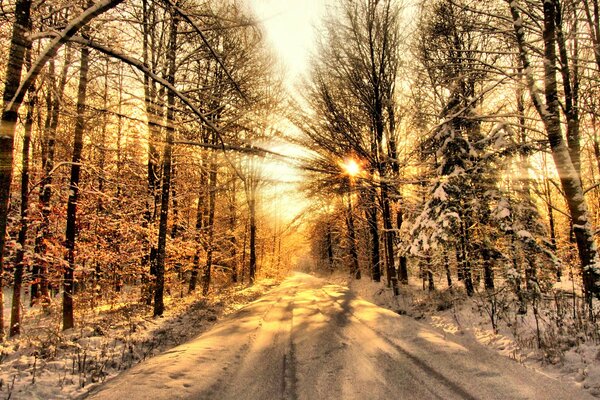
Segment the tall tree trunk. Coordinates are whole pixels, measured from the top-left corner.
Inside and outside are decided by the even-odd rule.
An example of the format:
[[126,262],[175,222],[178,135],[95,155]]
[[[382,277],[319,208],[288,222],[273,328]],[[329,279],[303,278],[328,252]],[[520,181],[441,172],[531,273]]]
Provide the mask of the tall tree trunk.
[[[573,68],[570,66],[565,37],[563,31],[562,20],[563,22],[562,11],[559,0],[553,0],[555,5],[554,9],[555,39],[558,50],[560,65],[559,70],[561,74],[564,97],[564,110],[566,117],[567,126],[566,130],[567,144],[572,163],[575,170],[580,177],[581,173],[581,154],[579,124],[579,69],[577,59],[574,60]],[[578,55],[578,17],[572,18],[573,24],[573,30],[572,34],[574,42],[574,54]]]
[[[546,104],[542,103],[532,75],[528,72],[527,81],[532,101],[544,124],[553,157],[573,223],[574,232],[581,264],[586,301],[590,304],[593,295],[600,297],[600,273],[597,253],[587,207],[579,176],[571,158],[569,150],[563,139],[560,120],[557,82],[556,31],[555,27],[556,15],[556,1],[543,1],[544,23],[543,37],[544,45],[544,72],[545,78],[544,92]],[[514,2],[510,5],[521,62],[525,71],[530,71],[530,65],[527,55],[524,34],[518,8]]]
[[[216,202],[217,178],[217,170],[218,166],[215,159],[215,153],[211,154],[211,159],[209,175],[209,194],[207,236],[207,257],[204,269],[202,282],[203,284],[203,295],[207,295],[210,288],[212,267],[214,248],[214,222]],[[216,143],[216,134],[213,133],[213,143]]]
[[242,244],[242,256],[240,264],[241,268],[240,275],[241,275],[241,279],[240,280],[242,284],[244,283],[246,267],[246,261],[248,241],[249,221],[244,224],[243,246]]
[[200,267],[200,258],[202,249],[207,247],[203,243],[202,233],[204,226],[204,213],[206,197],[206,182],[207,178],[205,169],[201,168],[200,174],[199,191],[196,217],[195,232],[195,251],[188,291],[189,293],[194,292],[196,288],[198,275]]
[[[33,87],[30,92],[24,129],[24,138],[22,152],[21,196],[20,224],[20,228],[18,236],[18,248],[15,261],[13,290],[10,327],[9,333],[11,337],[20,334],[21,322],[21,297],[23,274],[25,266],[24,259],[27,234],[29,225],[28,220],[29,192],[29,156],[35,104],[38,100]],[[31,48],[28,48],[26,57],[29,68],[31,67]]]
[[373,281],[380,282],[381,280],[380,257],[380,253],[379,232],[377,216],[377,206],[376,201],[375,188],[369,188],[367,211],[366,209],[367,217],[367,223],[369,227],[371,242],[371,276]]
[[[160,155],[156,145],[160,138],[161,126],[161,113],[160,97],[155,85],[148,75],[144,74],[144,100],[148,122],[149,137],[148,144],[148,162],[147,167],[148,189],[149,198],[147,206],[151,220],[155,220],[157,212],[159,195],[158,188],[160,181],[160,168],[159,163]],[[156,66],[154,61],[156,49],[152,35],[154,29],[152,16],[154,11],[154,4],[149,5],[147,0],[142,0],[142,6],[143,10],[142,19],[142,40],[143,64],[154,72],[156,72]]]
[[177,173],[177,168],[175,155],[173,155],[172,160],[172,167],[171,178],[172,182],[171,186],[173,214],[173,222],[171,230],[171,238],[175,239],[178,233],[179,223],[179,207],[176,187]]
[[[118,108],[117,124],[116,151],[117,160],[116,161],[117,171],[122,171],[124,166],[124,155],[122,151],[123,131],[123,95],[124,83],[123,85],[124,74],[123,65],[119,63],[118,72],[118,104],[117,108]],[[121,179],[117,179],[115,193],[115,198],[120,199],[122,194],[122,188]]]
[[[95,228],[95,234],[98,235],[98,229],[100,228],[101,216],[105,209],[103,200],[104,186],[106,179],[105,171],[106,161],[106,147],[107,137],[108,115],[108,99],[109,89],[108,85],[109,79],[110,60],[107,56],[105,59],[103,96],[103,108],[105,111],[102,116],[102,125],[100,133],[100,141],[97,146],[98,152],[98,191],[100,195],[97,202]],[[102,266],[97,256],[94,262],[93,287],[94,296],[93,301],[95,305],[96,298],[100,300],[102,291],[101,287],[102,273]],[[96,254],[100,254],[101,250],[100,240],[96,242]],[[120,171],[119,167],[117,170]]]
[[2,119],[0,123],[0,341],[4,340],[3,295],[2,290],[3,286],[4,258],[5,239],[6,235],[8,210],[12,177],[14,136],[18,117],[18,108],[8,106],[17,92],[21,81],[21,74],[26,50],[31,45],[26,36],[31,24],[30,17],[31,0],[17,0],[15,6],[15,15],[9,52],[7,61],[3,99]]
[[249,243],[249,281],[251,286],[255,282],[256,272],[256,217],[256,207],[255,192],[254,188],[251,188],[251,197],[249,201]]
[[361,273],[359,263],[357,245],[356,235],[353,210],[351,198],[351,194],[348,194],[348,207],[347,218],[346,218],[348,234],[349,245],[349,249],[351,260],[351,272],[352,276],[356,279],[361,279]]
[[546,108],[543,117],[553,157],[572,218],[574,231],[581,263],[586,299],[590,304],[593,295],[600,297],[600,268],[587,208],[583,194],[580,177],[571,158],[570,153],[563,140],[559,114],[559,105],[556,74],[557,74],[555,40],[556,42],[556,29],[555,24],[557,12],[557,2],[546,1],[543,6],[544,12],[544,53],[546,61],[544,64]]
[[[400,166],[398,160],[398,154],[395,133],[396,135],[396,116],[393,103],[393,96],[389,96],[388,103],[388,122],[389,128],[387,145],[389,161],[392,173],[392,178],[397,179],[400,177]],[[408,284],[408,271],[406,267],[406,256],[402,254],[399,258],[398,270],[394,269],[398,281],[404,284]],[[393,190],[394,184],[389,188],[392,194],[386,197],[393,197],[389,199],[390,209],[391,203],[402,207],[402,196],[399,189]],[[399,207],[396,212],[396,228],[399,233],[403,220],[402,210]],[[397,240],[396,237],[399,236],[392,233],[392,244],[387,246],[392,249]],[[385,198],[384,200],[384,212],[385,210]],[[392,226],[390,214],[390,226]],[[392,213],[391,210],[387,212]]]
[[[161,122],[162,114],[159,102],[162,98],[156,89],[155,85],[148,75],[144,73],[144,100],[148,125],[148,158],[147,169],[148,191],[144,225],[148,230],[148,236],[145,240],[146,253],[142,259],[142,265],[147,268],[147,272],[142,275],[142,279],[145,284],[142,289],[142,300],[149,306],[152,302],[152,297],[154,290],[157,257],[158,251],[156,247],[150,240],[152,229],[154,231],[160,194],[158,188],[160,184],[160,155],[157,147],[161,134]],[[155,56],[155,40],[153,34],[155,29],[153,16],[155,8],[154,3],[142,0],[142,52],[144,66],[156,73]]]
[[333,272],[334,266],[334,261],[333,242],[331,224],[330,222],[327,222],[327,228],[325,240],[326,240],[326,250],[328,263],[328,267],[330,272]]
[[47,116],[44,133],[45,137],[43,148],[45,149],[42,159],[42,164],[44,175],[39,195],[42,220],[36,236],[35,249],[36,258],[33,273],[34,283],[32,287],[31,299],[33,304],[40,297],[44,305],[49,304],[48,281],[48,265],[46,254],[47,249],[46,242],[51,235],[50,228],[51,205],[54,163],[57,133],[64,92],[68,77],[68,72],[71,62],[71,46],[67,44],[65,50],[65,58],[57,85],[56,79],[54,58],[49,62],[48,77],[51,88],[47,97]]
[[462,279],[464,283],[466,291],[468,296],[472,296],[474,294],[474,290],[472,278],[472,274],[470,260],[470,253],[468,248],[470,240],[469,235],[469,224],[466,220],[465,221],[466,217],[463,213],[461,220],[461,233],[460,237],[461,257],[460,261],[461,261],[460,269],[462,273]]
[[[408,283],[408,278],[407,259],[406,255],[402,254],[399,258],[399,265],[398,276],[400,283],[407,285]],[[396,225],[399,232],[403,222],[403,214],[401,210],[398,210],[396,214]]]
[[446,249],[443,250],[444,266],[446,276],[448,288],[452,289],[453,284],[451,275],[450,266],[448,255]]
[[[154,298],[154,316],[161,316],[164,311],[164,282],[167,228],[169,212],[170,193],[171,189],[172,154],[175,130],[174,123],[175,94],[170,89],[167,94],[166,126],[166,140],[164,146],[163,162],[162,166],[163,176],[161,196],[161,207],[155,273]],[[175,85],[176,57],[177,41],[178,17],[174,9],[171,9],[171,20],[169,44],[167,55],[168,67],[167,80],[171,85]]]
[[235,232],[236,225],[237,221],[236,208],[236,199],[237,195],[236,188],[236,180],[234,175],[231,181],[231,195],[229,211],[229,223],[230,235],[229,237],[230,247],[231,245],[229,254],[230,258],[231,278],[232,283],[238,283],[238,277],[237,246],[237,242]]
[[482,252],[483,265],[484,271],[484,286],[486,290],[494,290],[495,286],[494,281],[494,274],[491,257],[489,248],[484,248]]
[[392,287],[394,293],[398,293],[397,282],[398,282],[397,278],[394,253],[394,249],[395,233],[393,229],[392,218],[390,206],[390,202],[387,184],[383,182],[381,189],[381,194],[383,206],[382,217],[384,228],[384,232],[386,251],[386,268],[387,282],[389,287]]
[[63,279],[63,331],[74,327],[73,301],[74,289],[75,251],[75,247],[77,231],[77,205],[79,197],[79,187],[83,142],[83,134],[85,127],[86,97],[88,81],[89,57],[89,49],[84,46],[81,50],[81,60],[77,102],[77,114],[74,133],[74,145],[72,159],[69,196],[67,206],[67,223],[66,228],[65,243],[67,251],[67,265],[64,272]]

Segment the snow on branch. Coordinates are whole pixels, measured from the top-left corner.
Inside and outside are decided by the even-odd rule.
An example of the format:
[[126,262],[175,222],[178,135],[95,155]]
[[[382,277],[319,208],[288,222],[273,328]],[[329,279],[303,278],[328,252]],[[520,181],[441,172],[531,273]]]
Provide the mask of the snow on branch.
[[231,81],[235,88],[245,101],[248,102],[247,98],[237,83],[232,76],[219,55],[210,44],[204,34],[200,28],[190,17],[185,11],[178,7],[176,3],[171,0],[165,0],[180,16],[192,26],[195,31],[200,37],[209,50],[212,55],[219,64],[230,81]]
[[124,0],[100,0],[77,17],[70,21],[62,31],[56,34],[55,38],[47,45],[38,58],[32,65],[23,81],[20,85],[11,101],[7,104],[6,111],[17,112],[22,102],[25,94],[29,88],[33,83],[47,62],[56,55],[57,51],[62,45],[70,40],[83,26],[96,17],[121,3]]
[[181,100],[184,104],[188,106],[201,121],[218,135],[221,142],[220,146],[223,150],[224,146],[221,130],[208,119],[192,102],[189,98],[175,88],[173,84],[170,83],[165,79],[154,73],[146,66],[141,62],[133,58],[128,56],[97,42],[78,36],[73,36],[69,39],[73,42],[92,48],[98,51],[121,61],[136,68],[158,83],[165,87]]

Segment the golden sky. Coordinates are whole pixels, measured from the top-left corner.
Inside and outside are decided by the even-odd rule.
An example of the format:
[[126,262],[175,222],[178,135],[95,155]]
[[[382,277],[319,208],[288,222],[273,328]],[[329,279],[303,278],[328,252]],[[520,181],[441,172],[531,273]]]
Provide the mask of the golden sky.
[[315,44],[315,29],[326,10],[326,0],[249,0],[250,5],[264,25],[269,40],[277,51],[288,72],[288,78],[293,80],[307,70],[309,55]]

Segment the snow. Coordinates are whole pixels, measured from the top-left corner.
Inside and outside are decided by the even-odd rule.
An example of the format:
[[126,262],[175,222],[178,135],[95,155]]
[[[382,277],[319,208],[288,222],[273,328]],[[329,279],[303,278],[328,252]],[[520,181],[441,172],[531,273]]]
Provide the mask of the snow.
[[433,194],[433,198],[438,199],[442,201],[447,201],[447,195],[445,191],[444,190],[443,184],[440,184],[436,189]]
[[[431,293],[422,289],[422,282],[416,278],[411,278],[408,286],[400,285],[400,296],[395,297],[385,283],[377,283],[368,279],[354,280],[338,274],[332,278],[335,283],[348,284],[354,293],[378,305],[426,323],[448,334],[457,336],[463,346],[470,348],[478,345],[482,345],[509,359],[514,360],[535,371],[567,385],[580,387],[593,396],[600,397],[600,349],[593,339],[581,334],[574,336],[570,333],[559,334],[549,324],[545,335],[552,338],[551,346],[541,350],[536,348],[535,322],[531,311],[525,316],[514,315],[500,320],[497,333],[492,329],[485,303],[480,295],[475,295],[472,299],[467,298],[462,289],[457,287],[452,294],[445,286],[445,278],[436,280],[436,286],[443,289]],[[554,289],[559,293],[581,292],[580,285],[574,285],[572,281],[563,278],[563,281],[556,284]],[[552,322],[552,311],[543,309],[539,311],[548,322]],[[592,337],[598,338],[597,332]]]
[[50,41],[32,65],[21,83],[14,96],[6,106],[5,109],[10,110],[17,110],[20,106],[25,93],[33,83],[47,62],[55,55],[59,48],[71,38],[81,27],[94,18],[121,3],[124,0],[100,0],[71,20],[55,38]]
[[509,209],[507,208],[503,208],[499,210],[498,211],[496,214],[496,218],[500,219],[504,219],[510,217],[511,213]]
[[[483,385],[491,392],[510,381],[510,390],[529,392],[526,398],[535,398],[543,394],[530,392],[522,377],[533,375],[515,364],[498,364],[498,360],[489,358],[489,348],[506,357],[560,381],[564,390],[577,386],[600,397],[600,367],[598,346],[581,334],[568,336],[547,329],[547,334],[555,334],[558,351],[535,349],[535,325],[531,314],[501,319],[497,333],[491,329],[485,301],[479,294],[469,300],[458,287],[452,294],[438,280],[435,284],[443,289],[432,293],[421,290],[419,281],[412,279],[409,286],[401,286],[401,296],[395,297],[383,283],[374,283],[368,279],[350,280],[344,275],[334,275],[328,280],[342,284],[349,283],[352,293],[337,285],[327,285],[303,274],[296,274],[283,285],[236,313],[245,304],[257,298],[274,285],[274,281],[261,281],[253,287],[218,290],[210,299],[182,295],[175,290],[167,300],[168,307],[164,318],[153,319],[149,308],[130,301],[139,294],[125,291],[112,301],[79,310],[77,328],[63,333],[55,323],[60,310],[56,301],[45,313],[36,307],[26,310],[24,333],[16,339],[10,339],[0,346],[0,396],[15,399],[66,399],[83,395],[91,389],[124,390],[128,398],[173,398],[174,389],[180,395],[193,392],[200,386],[213,388],[209,398],[281,398],[275,393],[283,387],[278,380],[269,378],[282,375],[282,360],[286,361],[285,390],[297,390],[314,399],[336,390],[347,398],[365,398],[372,379],[383,378],[384,385],[375,390],[399,390],[394,382],[409,369],[412,373],[423,365],[433,368],[432,376],[422,378],[431,390],[448,390],[447,385],[439,383],[439,375],[461,383],[461,390],[471,391]],[[555,288],[561,293],[572,292],[572,283],[566,279]],[[556,384],[539,374],[544,391]],[[223,370],[235,378],[231,387],[223,382]],[[387,312],[359,299],[357,295],[393,311]],[[393,363],[382,366],[381,354],[394,358]],[[462,369],[484,374],[466,379]],[[113,381],[111,377],[132,367],[136,375],[124,373]],[[586,398],[583,391],[580,396],[555,395],[551,398]],[[552,315],[543,309],[539,312],[550,322]],[[453,391],[442,398],[455,398]]]
[[527,239],[531,239],[533,238],[532,234],[528,231],[524,230],[520,230],[516,233],[519,237]]
[[319,399],[340,398],[354,400],[367,398],[387,400],[392,392],[396,398],[428,398],[461,399],[470,398],[505,399],[592,398],[573,385],[556,381],[495,354],[477,343],[377,306],[358,297],[348,288],[297,272],[258,301],[254,302],[194,340],[173,349],[135,367],[92,393],[90,399],[169,399],[176,398],[199,399],[269,399],[282,398]]
[[[139,304],[139,292],[124,289],[120,296],[95,307],[84,307],[77,312],[75,329],[61,331],[58,322],[60,318],[59,295],[45,312],[38,307],[24,309],[23,333],[0,344],[0,397],[15,399],[67,399],[76,397],[145,359],[189,340],[208,329],[218,321],[261,295],[277,283],[271,280],[263,280],[248,288],[240,287],[219,289],[207,299],[197,296],[182,296],[184,288],[172,288],[173,295],[166,298],[167,309],[163,318],[153,319],[151,307]],[[5,319],[10,314],[10,294],[5,292]],[[86,299],[78,299],[81,303]]]

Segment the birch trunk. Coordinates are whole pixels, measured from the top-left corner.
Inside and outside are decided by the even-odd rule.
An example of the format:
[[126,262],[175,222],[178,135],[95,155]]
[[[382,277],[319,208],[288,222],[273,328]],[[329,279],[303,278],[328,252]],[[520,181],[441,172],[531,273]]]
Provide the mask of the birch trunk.
[[528,88],[534,105],[544,124],[550,146],[553,159],[556,166],[561,184],[573,223],[573,228],[579,255],[586,300],[589,304],[593,296],[600,297],[600,272],[598,268],[598,259],[596,247],[593,236],[593,231],[582,189],[581,180],[564,139],[561,125],[557,81],[556,28],[556,13],[557,1],[543,1],[544,23],[543,37],[544,47],[544,89],[545,105],[542,100],[533,78],[527,53],[524,33],[519,11],[515,2],[510,2],[509,5],[513,21],[520,59],[526,75]]
[[15,5],[15,20],[13,27],[9,53],[7,61],[5,85],[3,99],[2,119],[0,123],[0,342],[4,337],[3,296],[2,292],[3,282],[4,262],[3,258],[7,225],[7,218],[10,193],[10,187],[12,179],[14,137],[18,116],[18,108],[11,107],[12,98],[17,94],[21,79],[21,74],[26,50],[30,44],[26,37],[30,24],[30,16],[31,0],[18,0]]

